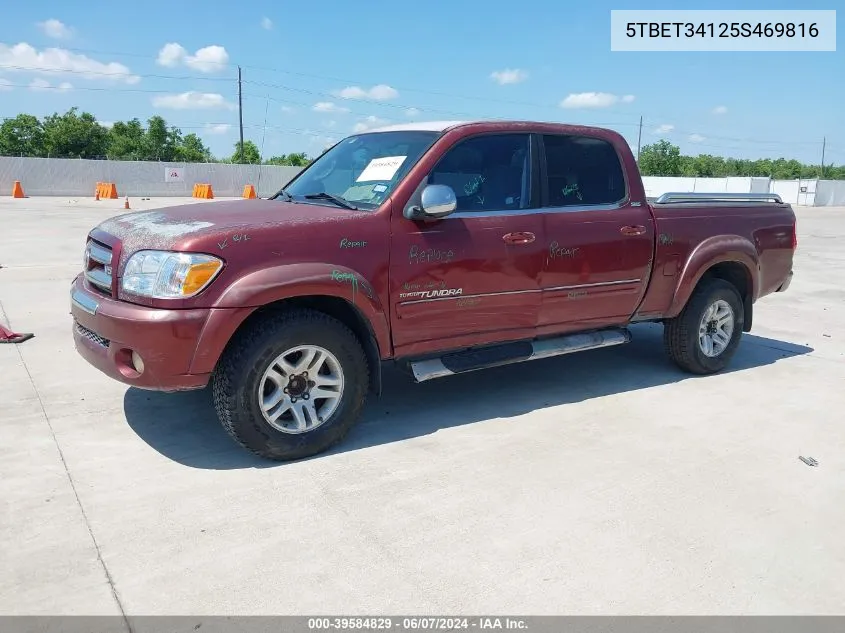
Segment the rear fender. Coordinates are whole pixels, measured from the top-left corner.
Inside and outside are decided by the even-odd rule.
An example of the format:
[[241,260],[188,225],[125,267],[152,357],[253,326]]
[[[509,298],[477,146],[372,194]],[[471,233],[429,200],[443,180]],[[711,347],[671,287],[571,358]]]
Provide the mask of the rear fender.
[[750,303],[755,302],[759,292],[759,261],[758,254],[754,246],[748,239],[735,235],[722,235],[705,239],[691,252],[684,265],[675,287],[674,294],[669,308],[665,316],[669,318],[677,316],[683,309],[702,277],[715,265],[727,262],[738,262],[746,268],[750,281],[750,290],[749,297]]
[[221,295],[215,304],[214,308],[255,308],[286,299],[309,296],[328,296],[343,299],[350,303],[369,324],[382,355],[389,354],[391,349],[386,315],[381,302],[372,285],[362,274],[348,267],[321,263],[295,263],[265,268],[246,274],[230,285]]

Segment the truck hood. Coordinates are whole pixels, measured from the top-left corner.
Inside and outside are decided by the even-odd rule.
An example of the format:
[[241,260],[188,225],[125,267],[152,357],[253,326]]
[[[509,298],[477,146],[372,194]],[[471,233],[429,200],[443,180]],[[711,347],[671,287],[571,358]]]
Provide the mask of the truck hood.
[[168,249],[177,250],[181,247],[221,239],[233,231],[240,231],[261,226],[270,229],[277,227],[281,229],[311,225],[352,221],[372,214],[362,211],[355,211],[322,204],[284,202],[280,200],[246,199],[242,200],[186,204],[154,210],[124,214],[110,218],[99,225],[97,229],[122,241],[124,253],[128,254],[140,249]]

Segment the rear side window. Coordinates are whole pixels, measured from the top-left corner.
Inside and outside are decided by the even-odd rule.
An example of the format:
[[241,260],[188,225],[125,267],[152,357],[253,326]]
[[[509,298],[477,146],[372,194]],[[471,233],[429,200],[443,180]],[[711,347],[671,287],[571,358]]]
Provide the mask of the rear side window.
[[583,136],[565,135],[544,135],[543,140],[545,149],[548,192],[548,201],[546,206],[557,207],[613,204],[622,201],[626,195],[626,187],[621,163],[613,146],[605,140]]

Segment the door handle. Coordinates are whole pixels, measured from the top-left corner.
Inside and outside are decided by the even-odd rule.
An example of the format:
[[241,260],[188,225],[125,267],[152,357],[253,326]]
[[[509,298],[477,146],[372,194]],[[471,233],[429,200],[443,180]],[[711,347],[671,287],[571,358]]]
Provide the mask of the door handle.
[[504,235],[502,238],[505,243],[517,245],[526,244],[534,242],[536,238],[535,234],[531,232],[513,232]]
[[643,235],[646,231],[646,227],[639,225],[634,226],[624,226],[620,228],[620,232],[626,236],[634,236]]

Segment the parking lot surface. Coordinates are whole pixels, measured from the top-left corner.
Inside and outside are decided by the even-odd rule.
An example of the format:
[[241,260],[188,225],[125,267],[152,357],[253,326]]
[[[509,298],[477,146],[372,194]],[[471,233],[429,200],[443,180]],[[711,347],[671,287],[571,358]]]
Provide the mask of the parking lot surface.
[[[797,208],[799,245],[792,288],[756,304],[753,333],[746,334],[729,372],[694,378],[677,370],[663,355],[660,325],[636,325],[632,344],[416,384],[398,372],[387,373],[383,398],[370,400],[365,416],[344,443],[328,454],[288,465],[262,461],[238,447],[216,422],[208,391],[170,394],[139,391],[108,379],[76,355],[71,336],[68,285],[79,270],[87,231],[106,217],[122,212],[122,202],[59,198],[0,199],[0,319],[17,332],[35,332],[35,339],[0,349],[0,614],[717,614],[834,614],[845,606],[845,502],[845,208]],[[134,210],[190,200],[132,200]],[[808,467],[798,456],[814,457],[819,466]]]

